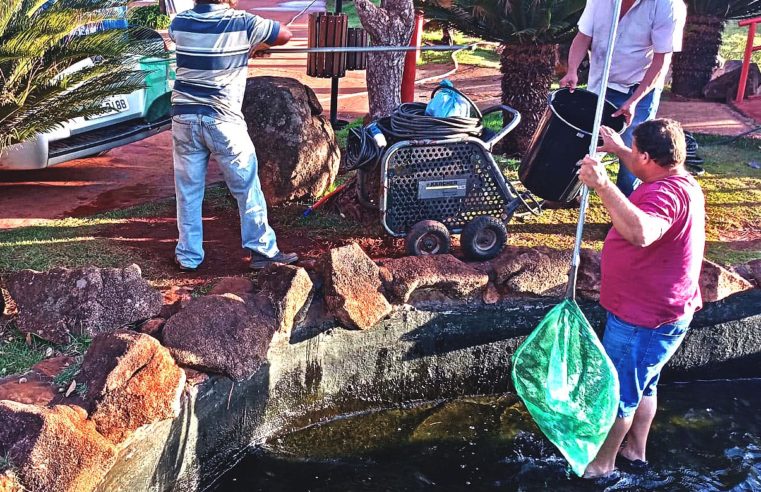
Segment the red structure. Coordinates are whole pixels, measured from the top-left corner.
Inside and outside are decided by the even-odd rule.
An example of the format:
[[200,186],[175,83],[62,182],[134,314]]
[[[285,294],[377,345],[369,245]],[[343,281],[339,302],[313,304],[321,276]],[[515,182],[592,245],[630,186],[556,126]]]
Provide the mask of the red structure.
[[757,24],[761,23],[761,17],[743,20],[737,24],[741,27],[749,26],[748,36],[738,89],[735,102],[739,104],[741,103],[745,95],[750,66],[751,58],[753,52],[761,50],[761,45],[757,46],[754,46],[755,36],[757,29]]
[[[416,67],[417,62],[420,56],[420,51],[410,51],[406,53],[403,77],[401,91],[401,102],[413,102],[415,91]],[[421,47],[424,18],[422,12],[416,12],[414,23],[412,36],[410,40],[410,46]]]

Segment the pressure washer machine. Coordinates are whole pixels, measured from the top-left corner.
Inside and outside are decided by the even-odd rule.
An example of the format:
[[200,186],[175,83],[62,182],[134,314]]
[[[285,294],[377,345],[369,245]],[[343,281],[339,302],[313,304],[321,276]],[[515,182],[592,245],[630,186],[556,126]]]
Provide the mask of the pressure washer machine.
[[[347,144],[347,161],[358,169],[358,193],[363,204],[377,206],[381,213],[382,226],[394,237],[405,237],[407,252],[412,255],[444,254],[450,251],[451,234],[460,234],[461,248],[468,259],[482,261],[497,257],[507,242],[506,224],[517,214],[541,214],[541,204],[528,192],[519,192],[511,182],[505,179],[492,154],[494,147],[520,123],[520,113],[507,105],[498,105],[481,112],[469,98],[452,87],[441,86],[432,93],[432,101],[439,89],[451,90],[469,102],[472,109],[470,116],[436,117],[426,114],[426,105],[422,103],[403,103],[392,115],[364,128],[352,129]],[[509,121],[497,133],[483,127],[484,116],[498,112],[510,115]],[[378,171],[380,166],[380,196],[375,200],[367,184]],[[383,147],[373,138],[379,128],[389,145]]]

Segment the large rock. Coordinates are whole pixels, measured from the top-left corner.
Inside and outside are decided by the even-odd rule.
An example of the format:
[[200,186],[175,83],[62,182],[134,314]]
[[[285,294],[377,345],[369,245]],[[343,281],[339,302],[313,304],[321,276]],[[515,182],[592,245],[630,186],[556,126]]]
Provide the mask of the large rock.
[[0,473],[0,492],[25,492],[23,486],[19,483],[18,478],[15,473],[11,470],[6,470]]
[[19,308],[18,327],[23,333],[32,333],[44,339],[57,343],[67,343],[71,335],[84,335],[93,337],[99,333],[112,331],[129,324],[156,316],[162,308],[162,296],[142,278],[140,268],[134,264],[125,268],[102,268],[91,267],[75,269],[58,268],[45,272],[23,270],[11,276],[6,287]]
[[62,356],[47,359],[36,364],[28,371],[22,375],[17,374],[0,379],[0,400],[10,400],[21,403],[40,405],[46,405],[52,402],[58,395],[58,389],[54,382],[54,377],[75,361],[70,357]]
[[168,320],[163,330],[163,342],[178,363],[204,371],[224,374],[237,381],[241,381],[250,378],[265,361],[268,349],[276,329],[276,319],[258,309],[251,298],[246,299],[230,294],[204,296],[191,300],[183,309]]
[[324,193],[333,182],[337,174],[340,162],[339,148],[332,127],[322,114],[322,108],[313,90],[294,79],[281,77],[254,77],[248,79],[243,102],[243,112],[250,136],[255,146],[259,162],[259,178],[269,206],[283,202],[316,197]]
[[185,381],[185,373],[176,364],[167,349],[161,346],[157,340],[149,335],[127,331],[120,331],[115,333],[103,334],[96,337],[85,355],[80,373],[77,377],[87,388],[85,399],[90,415],[100,433],[116,444],[121,443],[134,431],[144,425],[178,416],[180,411],[180,399]]
[[273,308],[277,323],[278,332],[289,334],[294,326],[305,313],[312,297],[313,282],[304,268],[291,265],[272,264],[259,274],[258,280],[261,291],[259,296],[265,296]]
[[733,271],[759,288],[761,288],[761,259],[756,259],[733,267]]
[[324,288],[326,305],[332,314],[345,326],[350,328],[369,329],[390,313],[392,308],[382,292],[383,288],[379,273],[379,268],[364,252],[355,242],[349,245],[333,249],[325,255],[323,271],[324,275]]
[[714,302],[725,298],[732,294],[752,289],[753,285],[747,280],[735,273],[720,266],[720,265],[704,259],[701,271],[699,283],[702,296],[704,302]]
[[[723,74],[713,79],[707,83],[703,90],[703,94],[706,99],[729,101],[733,100],[736,96],[738,89],[742,63],[727,62],[727,67]],[[749,75],[747,80],[745,97],[756,94],[757,89],[761,83],[761,73],[757,64],[753,63],[750,66]]]
[[481,292],[488,283],[489,279],[488,274],[469,265],[448,254],[442,255],[412,256],[384,261],[382,271],[386,288],[395,302],[404,303],[408,302],[412,293],[417,289],[427,288],[440,291],[450,297],[457,299],[468,299]]
[[[508,246],[498,258],[492,261],[491,265],[496,283],[499,287],[513,296],[531,296],[556,297],[564,295],[567,285],[572,251],[554,249],[541,246],[536,248]],[[600,254],[592,250],[582,249],[580,256],[580,264],[577,279],[577,295],[583,299],[599,300],[600,278]]]
[[117,453],[115,446],[96,431],[94,423],[86,419],[86,412],[83,408],[60,405],[49,408],[30,405],[9,401],[0,401],[0,455],[7,456],[25,488],[30,491],[61,492],[80,492],[94,490],[115,462]]
[[503,253],[492,262],[496,284],[511,295],[545,296],[556,297],[563,294],[566,286],[570,257],[570,252],[541,247],[534,248],[516,247],[507,247]]

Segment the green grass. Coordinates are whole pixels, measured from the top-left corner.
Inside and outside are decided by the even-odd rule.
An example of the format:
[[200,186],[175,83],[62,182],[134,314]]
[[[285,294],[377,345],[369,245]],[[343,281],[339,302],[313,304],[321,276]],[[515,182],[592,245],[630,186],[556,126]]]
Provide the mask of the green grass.
[[[500,65],[500,59],[499,55],[496,51],[497,46],[493,44],[480,46],[472,50],[465,50],[460,52],[455,55],[459,64],[464,65],[472,65],[481,67],[498,69]],[[445,64],[452,64],[452,52],[442,51],[423,51],[419,65],[423,65],[428,63]],[[451,31],[454,45],[465,45],[481,41],[481,39],[465,35],[456,31]],[[441,41],[441,31],[435,31],[433,32],[424,32],[423,37],[423,43],[432,44]]]
[[12,330],[5,335],[0,343],[0,377],[4,377],[9,375],[24,373],[36,364],[44,360],[47,347],[51,347],[52,345],[34,337],[29,338],[31,343],[27,344],[25,335],[15,330]]
[[[748,33],[748,27],[739,28],[736,21],[730,21],[727,24],[723,33],[722,44],[720,48],[720,55],[726,60],[741,60],[743,59]],[[761,64],[761,51],[757,51],[752,56],[752,60],[757,63]],[[756,46],[761,45],[761,32],[757,32],[754,43]]]
[[[351,28],[362,27],[362,26],[353,1],[347,0],[343,0],[342,5],[342,13],[347,14],[350,29]],[[331,13],[335,11],[336,4],[336,0],[326,0],[326,11]],[[380,0],[370,0],[376,5],[380,5]]]

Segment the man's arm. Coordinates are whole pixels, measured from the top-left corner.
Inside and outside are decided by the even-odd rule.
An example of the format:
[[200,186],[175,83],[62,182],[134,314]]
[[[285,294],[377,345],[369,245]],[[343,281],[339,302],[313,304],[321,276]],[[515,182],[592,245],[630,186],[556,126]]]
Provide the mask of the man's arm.
[[[629,200],[611,181],[603,164],[587,155],[582,162],[579,172],[580,180],[591,189],[596,191],[610,215],[614,226],[621,236],[635,246],[646,247],[662,237],[671,225],[668,221],[645,212],[633,204]],[[631,161],[634,157],[632,151],[624,145],[619,135],[609,128],[602,127],[600,133],[605,144],[597,150],[603,152],[613,152],[625,163]]]
[[560,87],[568,87],[572,92],[576,87],[578,83],[578,70],[582,61],[586,56],[591,44],[592,38],[584,33],[578,32],[573,41],[569,50],[567,72],[560,82]]
[[659,80],[665,72],[667,72],[671,62],[672,53],[655,53],[653,59],[652,63],[646,72],[643,79],[638,87],[632,95],[619,109],[613,116],[623,115],[626,119],[627,124],[630,124],[634,116],[637,104],[652,90],[657,86]]
[[662,237],[670,226],[669,222],[663,219],[646,213],[631,203],[628,198],[609,180],[605,166],[587,155],[582,163],[579,175],[582,182],[597,192],[611,217],[613,225],[622,237],[632,244],[639,247],[646,247]]

